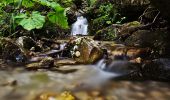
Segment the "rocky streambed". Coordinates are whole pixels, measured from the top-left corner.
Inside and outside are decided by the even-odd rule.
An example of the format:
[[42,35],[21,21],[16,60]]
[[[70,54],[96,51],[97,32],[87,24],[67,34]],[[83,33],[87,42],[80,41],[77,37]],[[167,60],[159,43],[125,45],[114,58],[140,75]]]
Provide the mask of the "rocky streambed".
[[108,41],[95,41],[89,37],[70,38],[69,40],[56,40],[43,39],[36,41],[28,37],[23,36],[15,40],[7,39],[8,38],[1,39],[2,44],[2,58],[0,62],[0,89],[0,99],[3,100],[141,100],[145,99],[148,100],[167,100],[170,98],[169,73],[169,64],[170,60],[167,58],[152,59],[149,55],[153,53],[150,47],[142,47],[126,46],[123,44],[118,44],[114,42]]

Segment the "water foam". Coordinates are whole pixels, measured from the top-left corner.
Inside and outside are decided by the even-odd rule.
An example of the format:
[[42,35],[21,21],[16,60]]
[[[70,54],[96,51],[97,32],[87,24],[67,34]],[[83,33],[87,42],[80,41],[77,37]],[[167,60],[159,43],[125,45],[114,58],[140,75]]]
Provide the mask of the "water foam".
[[87,19],[82,16],[78,17],[77,16],[77,20],[72,26],[71,34],[72,36],[81,35],[88,35],[88,24]]

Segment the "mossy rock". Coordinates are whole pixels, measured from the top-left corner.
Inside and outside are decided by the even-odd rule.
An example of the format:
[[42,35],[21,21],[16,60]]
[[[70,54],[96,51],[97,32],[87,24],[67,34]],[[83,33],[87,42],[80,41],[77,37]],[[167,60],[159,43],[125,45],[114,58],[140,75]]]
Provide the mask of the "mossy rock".
[[110,26],[110,27],[105,28],[101,30],[97,31],[97,33],[95,34],[93,39],[96,40],[110,41],[115,40],[117,36],[116,33],[117,35],[117,29]]
[[118,37],[122,37],[123,38],[123,42],[125,37],[126,39],[126,36],[130,35],[138,29],[135,27],[140,27],[142,24],[141,23],[137,21],[132,21],[134,22],[129,22],[124,24],[117,28],[118,31],[117,35]]
[[94,63],[103,57],[103,51],[94,40],[87,38],[81,37],[83,38],[79,38],[75,40],[75,44],[76,43],[74,47],[73,51],[72,55],[73,53],[73,58],[75,59],[77,63],[81,63],[85,64]]

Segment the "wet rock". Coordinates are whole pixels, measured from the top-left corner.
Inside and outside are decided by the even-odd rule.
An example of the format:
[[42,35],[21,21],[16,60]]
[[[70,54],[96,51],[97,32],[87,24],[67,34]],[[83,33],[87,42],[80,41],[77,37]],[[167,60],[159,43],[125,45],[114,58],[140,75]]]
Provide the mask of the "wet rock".
[[32,49],[33,46],[35,49],[35,51],[40,51],[40,47],[38,47],[36,43],[31,37],[23,36],[21,37],[20,37],[16,40],[16,44],[20,46],[22,48],[26,50],[28,50]]
[[85,64],[97,62],[96,61],[103,57],[103,52],[101,48],[99,46],[94,40],[87,38],[81,37],[83,38],[78,38],[74,40],[75,45],[74,46],[72,50],[72,55],[75,60],[79,63],[85,63]]
[[142,68],[142,73],[144,78],[149,79],[165,81],[170,81],[170,59],[164,58],[159,58],[161,59],[157,59],[150,62],[145,63]]
[[126,60],[124,59],[128,60],[132,60],[135,59],[139,57],[142,58],[148,58],[149,57],[151,53],[150,48],[141,48],[133,47],[129,47],[123,46],[125,47],[118,47],[113,50],[112,51],[111,53],[114,58],[114,59],[118,59],[121,60],[119,59]]
[[108,55],[112,55],[112,51],[116,50],[118,48],[125,48],[125,45],[121,44],[118,44],[113,41],[102,41],[98,43],[100,44],[100,46],[105,49],[107,50]]
[[44,57],[46,58],[41,58],[43,59],[39,62],[34,62],[26,65],[26,68],[30,69],[34,69],[45,68],[49,68],[54,67],[54,59],[51,57]]
[[34,99],[37,100],[76,100],[74,96],[69,92],[66,91],[60,94],[58,94],[54,92],[48,92],[40,94],[37,98]]
[[129,37],[125,40],[125,44],[131,46],[145,47],[149,47],[153,48],[155,55],[158,54],[156,55],[160,55],[164,56],[163,55],[167,57],[170,56],[168,52],[169,50],[170,43],[168,41],[169,36],[168,32],[161,30],[154,31],[144,30],[139,30],[135,32]]
[[55,66],[68,65],[72,65],[76,64],[76,61],[72,59],[59,59],[55,61],[54,64]]
[[115,60],[126,60],[124,59],[129,60],[135,59],[139,57],[143,59],[144,58],[145,58],[149,57],[151,53],[151,49],[147,47],[145,48],[134,47],[126,46],[122,44],[119,44],[115,42],[109,41],[102,41],[101,43],[100,41],[100,46],[105,49],[107,50],[107,54],[109,58],[111,58]]
[[16,62],[23,62],[27,60],[26,53],[27,52],[25,52],[16,44],[15,43],[12,39],[6,38],[2,38],[0,39],[1,47],[1,52],[0,57],[1,55],[2,59],[9,60]]
[[[117,27],[118,32],[117,35],[118,39],[122,41],[123,41],[134,32],[138,30],[137,26],[138,27],[141,26],[141,23],[137,21],[132,21],[134,22],[129,22],[119,26],[120,27]],[[116,24],[116,26],[117,26],[117,25]]]
[[125,40],[126,45],[133,46],[146,47],[150,46],[155,42],[156,42],[157,39],[155,38],[158,38],[161,33],[153,32],[152,32],[148,30],[139,30],[137,31],[130,36],[130,37]]
[[150,53],[151,53],[150,48],[138,48],[130,47],[132,48],[128,48],[126,52],[126,55],[130,58],[132,59],[140,57],[142,58],[146,58],[149,57]]
[[108,64],[104,69],[106,71],[119,74],[123,76],[125,75],[129,75],[140,70],[140,68],[138,64],[137,63],[133,63],[128,61],[123,60],[125,61],[119,60],[114,60],[116,61],[112,61],[109,63]]
[[51,57],[46,57],[40,61],[40,66],[43,66],[48,68],[49,67],[53,67],[54,65],[54,59]]
[[27,64],[26,67],[28,69],[38,69],[42,67],[40,67],[38,62],[34,62],[34,63]]

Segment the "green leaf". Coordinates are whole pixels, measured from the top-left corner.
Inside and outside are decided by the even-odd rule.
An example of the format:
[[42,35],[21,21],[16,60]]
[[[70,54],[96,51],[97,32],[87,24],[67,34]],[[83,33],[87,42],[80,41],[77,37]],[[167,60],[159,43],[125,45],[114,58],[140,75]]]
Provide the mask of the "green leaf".
[[31,15],[28,16],[27,14],[21,14],[15,17],[17,23],[23,27],[25,29],[30,31],[30,30],[34,29],[38,29],[42,28],[45,22],[45,16],[42,16],[39,12],[35,11],[33,11]]
[[16,19],[20,19],[27,18],[27,14],[23,13],[22,13],[17,16],[15,16]]
[[51,12],[49,12],[47,16],[48,16],[49,21],[55,24],[56,24],[62,28],[66,29],[67,27],[68,29],[68,24],[66,15],[65,14],[65,9],[62,7],[57,3],[53,1],[45,0],[32,0],[39,3],[45,6],[47,6],[55,10]]
[[56,11],[60,11],[65,9],[59,5],[59,4],[55,2],[51,2],[47,0],[34,0],[32,1],[37,2],[41,4],[42,5],[47,6],[52,8]]
[[27,7],[25,8],[32,7],[34,6],[34,3],[30,0],[22,0],[22,6]]
[[111,24],[113,22],[109,21],[106,21],[107,24]]
[[50,2],[46,0],[32,0],[46,6],[49,6],[50,4]]
[[59,11],[61,12],[49,12],[47,16],[48,16],[49,21],[56,24],[65,29],[69,28],[68,27],[67,17],[65,15],[64,11]]
[[1,0],[0,3],[4,4],[5,6],[11,3],[13,3],[13,0]]
[[64,11],[65,9],[59,5],[59,4],[55,2],[51,2],[50,6],[51,6],[54,10],[59,12],[60,11]]

